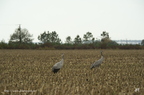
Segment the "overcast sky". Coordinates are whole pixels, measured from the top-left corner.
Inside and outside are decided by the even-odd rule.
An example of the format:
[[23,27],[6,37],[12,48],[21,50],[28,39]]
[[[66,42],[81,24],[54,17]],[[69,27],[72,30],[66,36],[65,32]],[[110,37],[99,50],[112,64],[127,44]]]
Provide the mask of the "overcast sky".
[[78,34],[82,39],[84,34],[88,31],[92,33],[94,37],[100,39],[100,35],[103,31],[107,31],[109,34],[112,40],[128,39],[131,40],[140,40],[144,39],[144,0],[0,0],[0,41],[4,39],[6,43],[10,39],[10,35],[14,33],[15,29],[18,28],[18,24],[21,24],[21,27],[24,28],[28,29],[30,34],[33,34],[34,42],[39,42],[38,38],[37,40],[38,35],[39,35],[45,31],[56,31],[63,42],[64,42],[67,36],[71,36],[73,40]]

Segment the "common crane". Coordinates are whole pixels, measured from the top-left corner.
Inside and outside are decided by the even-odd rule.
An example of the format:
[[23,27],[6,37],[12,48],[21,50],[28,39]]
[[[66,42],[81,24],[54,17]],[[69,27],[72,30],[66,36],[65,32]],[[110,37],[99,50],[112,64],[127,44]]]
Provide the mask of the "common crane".
[[52,72],[57,73],[62,67],[64,63],[64,54],[62,54],[62,58],[61,61],[56,63],[52,68]]
[[101,58],[97,61],[92,64],[90,68],[93,69],[91,68],[99,67],[103,61],[104,59],[102,52],[104,51],[101,51]]

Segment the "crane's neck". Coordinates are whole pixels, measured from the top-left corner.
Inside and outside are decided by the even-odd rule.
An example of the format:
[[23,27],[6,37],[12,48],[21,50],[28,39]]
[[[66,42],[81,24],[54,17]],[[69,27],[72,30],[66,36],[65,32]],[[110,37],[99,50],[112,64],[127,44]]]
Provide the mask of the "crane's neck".
[[64,55],[62,55],[62,59],[64,59]]
[[103,56],[102,52],[101,51],[101,56]]
[[64,54],[62,54],[61,58],[62,56],[61,63],[64,64]]

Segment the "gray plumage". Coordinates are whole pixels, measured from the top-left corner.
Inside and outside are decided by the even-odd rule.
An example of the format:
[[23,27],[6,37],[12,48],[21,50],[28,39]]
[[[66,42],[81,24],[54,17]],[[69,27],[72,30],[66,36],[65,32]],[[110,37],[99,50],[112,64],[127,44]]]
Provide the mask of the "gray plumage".
[[93,69],[91,68],[99,67],[102,63],[104,59],[102,52],[101,50],[101,58],[97,61],[92,64],[90,68]]
[[62,54],[62,58],[61,61],[56,63],[52,68],[52,72],[57,73],[62,67],[64,63],[64,54]]

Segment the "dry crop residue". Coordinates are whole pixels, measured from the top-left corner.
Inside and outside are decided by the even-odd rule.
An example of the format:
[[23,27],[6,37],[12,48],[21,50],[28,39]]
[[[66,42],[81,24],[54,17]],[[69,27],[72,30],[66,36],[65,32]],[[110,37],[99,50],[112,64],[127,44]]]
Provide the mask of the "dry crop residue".
[[[92,63],[100,58],[100,50],[0,50],[0,73],[1,75],[0,80],[0,93],[4,95],[61,95],[96,95],[100,94],[103,95],[107,94],[112,95],[119,95],[130,94],[128,95],[136,94],[140,94],[144,93],[144,50],[103,50],[103,54],[105,58],[103,64],[99,67],[91,70],[90,67]],[[59,72],[55,74],[51,71],[53,65],[61,60],[61,54],[63,53],[65,54],[64,61],[64,65]]]

